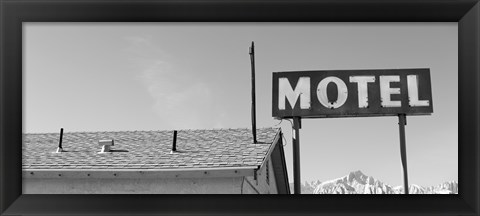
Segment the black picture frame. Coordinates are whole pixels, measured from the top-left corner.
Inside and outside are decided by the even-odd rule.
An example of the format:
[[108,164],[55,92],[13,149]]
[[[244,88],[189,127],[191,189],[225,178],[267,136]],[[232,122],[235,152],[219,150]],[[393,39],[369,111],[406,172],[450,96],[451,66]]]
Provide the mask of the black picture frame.
[[[0,0],[1,27],[0,90],[0,214],[5,215],[107,215],[160,215],[164,214],[183,215],[195,214],[201,215],[385,215],[480,215],[479,163],[479,136],[480,8],[479,0],[335,0],[262,0],[258,1],[246,0],[139,0],[102,0],[98,1],[86,0]],[[345,195],[341,196],[329,195],[322,196],[292,195],[251,196],[243,195],[22,195],[21,151],[22,139],[22,22],[180,22],[348,22],[458,22],[459,76],[458,114],[459,132],[459,195]]]

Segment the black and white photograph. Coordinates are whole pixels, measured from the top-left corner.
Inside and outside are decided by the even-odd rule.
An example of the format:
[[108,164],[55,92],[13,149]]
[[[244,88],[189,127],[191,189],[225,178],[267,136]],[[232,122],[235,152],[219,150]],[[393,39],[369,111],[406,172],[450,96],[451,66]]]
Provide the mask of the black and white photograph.
[[393,194],[459,194],[459,108],[458,22],[382,22],[362,23],[298,22],[232,22],[136,22],[22,22],[22,194],[282,194],[320,196],[327,194]]

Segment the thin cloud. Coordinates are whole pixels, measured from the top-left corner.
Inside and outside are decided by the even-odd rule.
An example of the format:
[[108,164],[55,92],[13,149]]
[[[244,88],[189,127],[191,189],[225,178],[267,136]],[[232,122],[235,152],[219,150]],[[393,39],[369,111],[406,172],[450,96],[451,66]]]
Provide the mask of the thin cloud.
[[[152,108],[154,112],[161,120],[160,124],[164,125],[168,128],[180,129],[199,128],[208,128],[222,126],[221,119],[225,118],[224,112],[215,106],[214,95],[212,89],[207,84],[196,78],[191,76],[192,73],[185,72],[176,68],[168,60],[168,55],[161,51],[152,51],[155,47],[151,40],[147,38],[137,37],[130,37],[125,39],[130,43],[127,49],[128,58],[132,65],[137,75],[137,80],[141,82],[154,102]],[[150,56],[145,56],[145,53],[150,53]]]

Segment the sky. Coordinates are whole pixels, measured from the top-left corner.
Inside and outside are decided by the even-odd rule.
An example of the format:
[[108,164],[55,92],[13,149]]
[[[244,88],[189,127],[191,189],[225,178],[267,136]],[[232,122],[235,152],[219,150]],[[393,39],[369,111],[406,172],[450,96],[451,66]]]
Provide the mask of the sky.
[[[285,151],[289,180],[293,182],[291,133],[291,122],[275,120],[272,116],[272,73],[280,71],[370,69],[430,68],[434,111],[431,116],[407,116],[406,140],[409,183],[430,186],[458,179],[458,74],[457,23],[37,23],[23,23],[23,129],[25,133],[58,132],[61,127],[67,132],[82,131],[166,130],[182,129],[251,128],[251,80],[249,46],[255,40],[257,127],[281,127],[285,137]],[[300,134],[301,181],[324,181],[340,177],[357,170],[393,186],[404,184],[400,155],[398,117],[359,117],[357,118],[303,119]]]

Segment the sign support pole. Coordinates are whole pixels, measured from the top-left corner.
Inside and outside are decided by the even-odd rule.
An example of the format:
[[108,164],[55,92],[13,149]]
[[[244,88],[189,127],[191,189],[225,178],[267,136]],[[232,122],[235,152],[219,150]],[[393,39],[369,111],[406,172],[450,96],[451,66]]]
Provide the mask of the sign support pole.
[[404,178],[404,190],[405,194],[409,194],[408,181],[407,163],[406,150],[405,128],[406,122],[406,115],[404,114],[400,114],[398,115],[399,121],[399,125],[400,143],[401,159],[402,163]]
[[301,118],[299,117],[293,117],[294,136],[292,137],[293,151],[293,155],[294,175],[294,194],[301,194],[301,188],[300,169],[300,150],[299,143],[300,141],[299,130],[301,127]]

